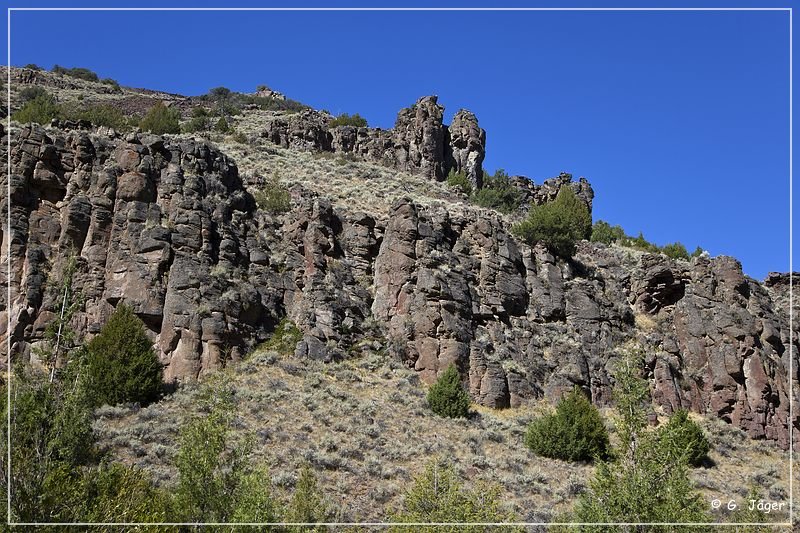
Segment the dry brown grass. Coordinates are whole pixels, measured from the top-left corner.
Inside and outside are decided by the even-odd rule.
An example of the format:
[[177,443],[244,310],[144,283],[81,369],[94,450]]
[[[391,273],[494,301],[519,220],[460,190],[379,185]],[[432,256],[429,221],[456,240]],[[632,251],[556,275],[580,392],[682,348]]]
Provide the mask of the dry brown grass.
[[[402,495],[430,458],[449,458],[468,485],[480,480],[499,484],[503,502],[523,521],[550,521],[555,515],[569,510],[592,476],[593,466],[536,457],[523,446],[525,427],[548,406],[537,402],[516,409],[496,410],[474,405],[474,416],[466,420],[442,419],[426,407],[425,391],[415,372],[379,354],[328,364],[279,356],[273,352],[259,352],[222,375],[236,391],[236,433],[255,436],[253,459],[268,462],[275,487],[291,487],[302,464],[310,462],[343,521],[385,520],[402,502]],[[162,484],[169,485],[177,478],[173,463],[180,423],[197,411],[195,398],[200,386],[185,389],[157,404],[135,411],[129,408],[101,408],[95,425],[102,444],[117,458],[150,470]],[[714,498],[743,497],[755,483],[763,488],[765,497],[784,499],[788,490],[785,452],[750,440],[720,421],[702,421],[716,449],[710,455],[717,466],[694,469],[691,474],[709,503]]]

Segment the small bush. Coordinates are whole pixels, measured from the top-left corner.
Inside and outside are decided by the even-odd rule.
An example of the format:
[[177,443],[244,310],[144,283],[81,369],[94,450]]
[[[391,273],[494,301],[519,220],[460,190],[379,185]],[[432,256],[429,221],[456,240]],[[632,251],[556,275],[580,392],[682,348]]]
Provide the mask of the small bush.
[[679,242],[668,244],[661,248],[661,252],[671,258],[676,259],[682,259],[687,260],[690,258],[689,254],[687,250],[683,244]]
[[86,120],[97,126],[104,126],[113,128],[117,130],[122,130],[128,127],[128,121],[126,116],[117,108],[112,105],[104,104],[99,104],[83,108],[69,107],[63,110],[62,118],[70,120]]
[[276,173],[272,178],[268,180],[264,187],[253,195],[258,208],[273,214],[277,214],[284,213],[290,210],[290,195],[288,190],[280,182]]
[[208,131],[211,126],[210,116],[207,110],[202,107],[197,107],[192,109],[190,120],[182,126],[182,131],[188,133],[203,131]]
[[214,127],[215,131],[222,133],[227,133],[230,129],[230,127],[227,120],[223,117],[221,117],[217,122]]
[[464,389],[461,383],[460,375],[455,365],[451,365],[441,374],[436,382],[430,387],[427,397],[427,401],[432,410],[440,416],[455,418],[462,418],[467,417],[469,413],[470,399],[469,395]]
[[142,119],[139,124],[141,129],[158,135],[180,133],[180,128],[179,121],[180,117],[180,113],[178,109],[168,108],[163,102],[158,101],[148,112]]
[[[316,476],[310,466],[306,464],[302,468],[292,497],[286,510],[285,521],[290,522],[310,523],[325,522],[329,517],[330,513],[321,491],[318,487]],[[302,528],[303,531],[317,531],[316,528]],[[318,531],[326,531],[323,526]]]
[[221,102],[218,107],[219,107],[218,114],[222,116],[222,117],[240,115],[241,113],[241,108],[234,104],[229,102]]
[[28,123],[49,124],[53,119],[61,117],[61,109],[52,96],[46,94],[37,97],[29,101],[19,110],[12,115],[12,119],[21,123]]
[[689,465],[700,466],[707,459],[707,455],[710,450],[710,445],[699,425],[688,417],[688,412],[682,409],[675,412],[670,418],[668,423],[661,428],[659,437],[662,445],[671,449],[677,454],[684,456]]
[[43,88],[39,86],[33,86],[22,89],[19,93],[19,97],[23,102],[27,102],[35,99],[39,97],[46,97],[50,96],[48,92]]
[[[402,510],[391,518],[393,522],[406,523],[430,523],[443,522],[470,523],[474,522],[487,523],[514,522],[517,518],[503,512],[500,506],[501,502],[499,487],[479,483],[471,490],[466,488],[458,477],[452,464],[439,462],[435,460],[427,464],[424,472],[415,478],[413,486],[406,492]],[[519,531],[511,526],[503,526],[488,528],[480,526],[447,528],[447,531]],[[406,526],[395,526],[389,530],[395,532],[405,532],[413,529]],[[444,531],[444,528],[431,527],[430,529],[416,529],[426,531]]]
[[625,234],[623,229],[620,225],[612,226],[603,220],[599,220],[592,226],[591,241],[594,242],[599,242],[609,244],[620,241],[625,240]]
[[472,201],[479,206],[494,209],[506,213],[511,213],[516,211],[519,207],[521,203],[521,193],[510,181],[508,176],[503,169],[498,169],[493,176],[484,171],[484,180],[483,187],[477,191],[472,195]]
[[342,113],[329,122],[329,126],[330,128],[341,126],[366,127],[368,126],[367,120],[361,116],[357,113],[350,115],[346,113]]
[[86,68],[77,67],[73,68],[66,68],[55,64],[51,71],[54,73],[68,76],[89,81],[99,81],[98,75],[94,72]]
[[525,444],[535,453],[541,456],[570,461],[582,461],[605,457],[609,446],[608,434],[598,410],[590,402],[579,388],[575,387],[572,391],[561,399],[556,408],[555,412],[536,419],[529,425],[525,438]]
[[622,245],[629,247],[645,252],[654,253],[659,253],[660,251],[658,246],[650,242],[645,239],[642,232],[639,232],[638,236],[634,238],[627,237]]
[[225,99],[231,96],[232,92],[231,90],[223,86],[219,86],[221,87],[216,87],[211,89],[208,94],[211,98],[216,99]]
[[162,389],[162,367],[153,348],[153,344],[146,334],[144,325],[128,306],[123,304],[118,306],[98,335],[87,344],[87,376],[92,397],[92,403],[97,406],[106,404],[111,405],[128,402],[148,403],[157,399]]
[[576,241],[583,239],[589,239],[591,231],[591,216],[586,205],[578,198],[570,187],[561,187],[555,200],[532,208],[527,219],[513,227],[512,231],[523,240],[531,245],[543,241],[551,252],[563,258],[567,259],[573,256],[576,250]]
[[285,355],[289,355],[293,354],[297,344],[302,338],[302,333],[293,322],[285,316],[276,327],[271,337],[259,346],[259,349],[273,350]]
[[247,135],[241,132],[237,132],[232,135],[233,140],[238,143],[243,144],[247,144],[249,141]]
[[27,64],[22,68],[38,71],[44,70],[40,66],[36,64],[30,63],[31,64]]
[[99,81],[103,84],[108,85],[117,93],[121,93],[122,91],[121,87],[120,86],[117,81],[111,78],[105,78]]
[[447,177],[447,185],[458,190],[463,193],[469,196],[472,192],[472,185],[464,172],[457,172],[453,169],[451,169]]
[[704,252],[704,250],[699,246],[697,246],[695,250],[692,252],[691,257],[694,258],[701,256]]

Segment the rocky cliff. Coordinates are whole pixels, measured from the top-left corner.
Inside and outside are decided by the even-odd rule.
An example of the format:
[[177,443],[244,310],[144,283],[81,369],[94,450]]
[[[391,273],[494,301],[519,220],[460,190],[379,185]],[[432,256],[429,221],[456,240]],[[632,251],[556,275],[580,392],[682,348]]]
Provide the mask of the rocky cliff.
[[[487,406],[504,409],[541,396],[552,398],[578,384],[599,404],[609,402],[614,361],[634,344],[645,349],[654,402],[668,413],[680,406],[721,418],[757,437],[788,445],[787,417],[791,381],[798,379],[797,340],[790,340],[786,275],[773,275],[763,285],[743,275],[739,262],[727,257],[681,260],[583,241],[573,261],[558,261],[542,247],[527,247],[510,235],[508,221],[492,210],[424,204],[400,198],[384,216],[351,211],[326,199],[324,181],[314,190],[292,187],[292,210],[276,216],[258,209],[248,189],[259,186],[257,175],[240,175],[236,162],[203,140],[32,126],[11,131],[11,176],[3,174],[3,187],[10,187],[10,227],[3,226],[2,261],[10,267],[10,301],[5,302],[13,359],[35,360],[34,347],[57,311],[52,287],[70,255],[79,262],[74,284],[85,300],[72,326],[89,337],[96,332],[118,303],[127,302],[145,322],[162,359],[166,381],[191,382],[240,357],[271,334],[280,318],[287,315],[304,332],[295,355],[323,360],[356,356],[361,350],[383,350],[416,369],[427,383],[452,362],[458,365],[474,399]],[[448,128],[441,125],[441,108],[432,97],[400,113],[394,131],[341,127],[330,132],[321,113],[307,112],[275,118],[263,131],[271,142],[298,148],[349,153],[442,180],[449,168],[463,170],[478,184],[485,135],[469,112],[460,112]],[[529,188],[530,202],[546,201],[563,185],[572,186],[591,205],[592,187],[565,174],[543,186]],[[789,377],[790,353],[794,354],[794,376]]]
[[481,186],[483,174],[482,165],[485,155],[485,131],[479,127],[477,119],[473,113],[462,109],[455,115],[449,128],[443,124],[444,107],[439,104],[436,95],[419,98],[414,105],[399,111],[395,126],[391,131],[378,128],[343,126],[329,128],[330,115],[311,110],[292,116],[275,118],[268,123],[261,134],[274,143],[285,147],[338,153],[384,164],[406,171],[419,172],[438,181],[444,180],[450,171],[463,172],[476,188]]

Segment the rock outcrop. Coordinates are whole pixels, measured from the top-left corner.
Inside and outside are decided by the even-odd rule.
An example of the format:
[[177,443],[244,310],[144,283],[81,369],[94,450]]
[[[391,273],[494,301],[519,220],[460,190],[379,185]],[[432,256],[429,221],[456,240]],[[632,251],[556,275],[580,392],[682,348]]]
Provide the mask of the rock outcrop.
[[[500,409],[541,397],[554,398],[578,384],[600,405],[610,401],[613,367],[621,354],[635,345],[645,350],[653,400],[667,412],[683,407],[723,418],[756,438],[769,439],[787,447],[788,402],[798,370],[796,332],[790,336],[784,275],[772,275],[764,285],[745,277],[733,258],[696,258],[691,263],[582,241],[574,261],[561,262],[540,246],[532,248],[515,241],[502,217],[477,209],[448,210],[444,205],[423,207],[408,199],[396,202],[385,219],[337,210],[324,196],[298,188],[291,189],[292,211],[277,216],[257,209],[232,160],[207,143],[137,134],[125,136],[26,127],[12,133],[11,154],[10,197],[11,226],[3,228],[2,262],[11,262],[11,301],[2,303],[10,315],[12,358],[35,359],[33,350],[56,311],[53,290],[65,260],[74,254],[78,266],[74,282],[85,303],[71,326],[90,338],[120,301],[129,304],[147,325],[165,368],[165,380],[182,382],[200,379],[268,337],[281,317],[288,316],[304,333],[295,354],[325,360],[347,357],[366,349],[387,351],[417,369],[427,383],[452,362],[459,367],[475,400]],[[445,143],[455,146],[450,164],[469,172],[483,135],[466,112],[460,113],[458,134],[436,125],[441,118],[435,99],[427,99],[414,112],[401,113],[395,132],[340,128],[332,133],[316,116],[299,114],[274,122],[269,137],[287,146],[313,150],[326,145],[368,158],[391,157],[399,166],[398,139],[407,165],[438,179],[446,172]],[[593,196],[587,181],[573,182],[565,175],[530,190],[531,201],[556,195],[559,186],[570,186],[590,204]],[[790,355],[794,357],[794,375],[789,377]]]
[[406,171],[420,173],[438,181],[444,180],[450,171],[464,172],[476,188],[481,186],[482,180],[482,165],[485,155],[485,131],[479,127],[475,115],[465,110],[458,111],[449,127],[443,124],[444,107],[438,104],[437,96],[427,96],[419,99],[414,105],[399,112],[394,128],[390,130],[375,128],[344,126],[329,128],[330,115],[310,110],[286,118],[280,117],[270,120],[261,135],[277,145],[308,150],[332,152],[382,164]]

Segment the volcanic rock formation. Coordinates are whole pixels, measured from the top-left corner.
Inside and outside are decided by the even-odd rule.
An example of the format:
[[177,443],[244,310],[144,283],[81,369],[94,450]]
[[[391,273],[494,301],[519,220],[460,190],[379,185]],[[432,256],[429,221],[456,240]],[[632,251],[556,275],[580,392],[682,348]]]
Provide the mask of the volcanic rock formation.
[[[416,369],[427,383],[451,363],[458,365],[476,402],[499,409],[544,396],[552,398],[578,384],[599,404],[609,402],[615,360],[634,343],[645,350],[654,401],[668,412],[681,407],[723,418],[751,435],[788,446],[787,421],[790,390],[790,353],[797,380],[797,340],[790,340],[786,275],[771,275],[763,285],[746,277],[735,259],[698,257],[690,262],[582,241],[572,262],[559,261],[542,246],[528,247],[510,235],[507,222],[497,213],[480,209],[450,210],[444,205],[423,206],[410,199],[398,200],[384,219],[339,209],[318,192],[293,187],[291,212],[274,215],[258,209],[233,161],[208,143],[132,133],[127,135],[31,126],[11,132],[11,176],[3,175],[3,188],[10,184],[10,227],[3,227],[2,262],[11,265],[11,301],[2,304],[10,315],[12,359],[30,360],[57,308],[53,286],[69,256],[77,259],[75,287],[85,300],[71,327],[90,338],[118,304],[125,301],[146,324],[163,363],[166,381],[192,382],[238,358],[270,335],[279,319],[287,315],[304,333],[295,355],[327,360],[352,356],[364,348],[384,350]],[[277,119],[267,128],[269,138],[285,146],[352,153],[442,179],[450,168],[464,170],[478,184],[484,137],[471,114],[461,111],[448,129],[435,98],[426,98],[401,113],[392,132],[362,128],[327,129],[319,114],[303,113]],[[564,175],[529,191],[533,204],[552,198],[561,186],[573,186],[590,206],[593,194],[588,183]]]

